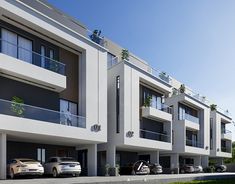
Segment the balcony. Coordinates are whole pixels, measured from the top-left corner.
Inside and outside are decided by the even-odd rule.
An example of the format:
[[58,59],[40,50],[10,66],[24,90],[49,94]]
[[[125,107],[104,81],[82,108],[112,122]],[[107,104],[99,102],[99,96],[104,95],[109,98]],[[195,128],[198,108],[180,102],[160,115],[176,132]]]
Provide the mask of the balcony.
[[231,148],[227,147],[221,147],[221,152],[227,153],[231,153]]
[[199,141],[189,140],[191,139],[186,139],[186,146],[194,147],[199,148],[204,148],[203,143],[202,145]]
[[184,117],[179,117],[179,120],[183,120],[185,122],[185,126],[190,128],[194,130],[200,130],[199,118],[196,117],[186,113],[185,112]]
[[[1,75],[12,78],[28,83],[46,88],[55,91],[60,92],[66,88],[65,64],[64,64],[42,55],[14,44],[8,41],[0,39],[0,43],[1,47],[0,52],[0,67]],[[3,47],[4,44],[4,49]]]
[[170,143],[171,141],[171,136],[166,134],[166,133],[153,132],[153,131],[148,130],[140,129],[140,138],[148,139],[158,141],[166,142]]
[[11,101],[0,99],[0,114],[17,117],[21,119],[25,119],[36,120],[39,122],[44,123],[42,122],[48,123],[59,124],[61,125],[74,127],[81,128],[86,128],[86,120],[84,117],[73,115],[69,113],[65,113],[51,110],[33,106],[18,103]]
[[164,104],[161,104],[161,107],[157,107],[149,106],[151,107],[146,106],[148,107],[143,106],[142,109],[142,117],[153,119],[165,121],[170,122],[172,121],[172,108]]
[[221,139],[230,140],[232,140],[232,132],[230,130],[222,129],[221,132]]

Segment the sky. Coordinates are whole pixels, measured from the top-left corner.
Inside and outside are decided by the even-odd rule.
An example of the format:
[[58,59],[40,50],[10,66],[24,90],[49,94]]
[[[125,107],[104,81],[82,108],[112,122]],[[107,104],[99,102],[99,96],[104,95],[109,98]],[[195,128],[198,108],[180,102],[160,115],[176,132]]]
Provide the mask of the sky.
[[[153,67],[164,71],[202,95],[207,97],[213,102],[224,109],[229,111],[235,119],[235,18],[235,0],[140,0],[48,0],[51,4],[85,24],[91,30],[98,29],[102,31],[102,35],[112,40],[146,61]],[[233,131],[233,140],[235,140],[235,128],[232,126],[227,127]]]

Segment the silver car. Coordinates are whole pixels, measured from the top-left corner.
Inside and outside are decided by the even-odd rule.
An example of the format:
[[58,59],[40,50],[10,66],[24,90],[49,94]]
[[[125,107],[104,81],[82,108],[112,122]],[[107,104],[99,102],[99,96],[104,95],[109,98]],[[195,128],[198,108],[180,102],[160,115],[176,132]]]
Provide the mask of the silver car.
[[71,157],[52,157],[44,164],[44,168],[45,174],[52,175],[53,177],[57,177],[60,175],[66,175],[79,176],[81,172],[81,166],[79,162],[75,161],[75,159]]

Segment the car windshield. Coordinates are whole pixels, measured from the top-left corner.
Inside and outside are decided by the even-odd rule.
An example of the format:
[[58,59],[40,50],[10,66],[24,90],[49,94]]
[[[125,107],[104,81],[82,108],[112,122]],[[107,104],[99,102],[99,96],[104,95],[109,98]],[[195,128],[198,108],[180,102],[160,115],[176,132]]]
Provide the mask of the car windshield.
[[60,160],[64,162],[65,161],[75,161],[75,159],[70,157],[61,157]]
[[21,159],[20,162],[24,162],[22,163],[29,162],[37,162],[35,160],[31,159]]

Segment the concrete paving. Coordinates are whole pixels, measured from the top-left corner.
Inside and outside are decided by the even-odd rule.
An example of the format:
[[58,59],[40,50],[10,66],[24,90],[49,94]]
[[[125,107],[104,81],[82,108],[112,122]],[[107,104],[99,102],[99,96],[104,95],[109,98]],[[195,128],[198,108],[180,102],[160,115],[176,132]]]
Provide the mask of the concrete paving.
[[144,184],[142,183],[149,184],[164,184],[172,182],[183,181],[199,180],[204,179],[214,179],[235,178],[235,173],[202,173],[198,174],[174,174],[168,175],[164,174],[160,175],[136,176],[129,176],[107,177],[77,177],[55,178],[48,178],[26,179],[4,180],[0,180],[0,184],[89,184],[123,184]]

